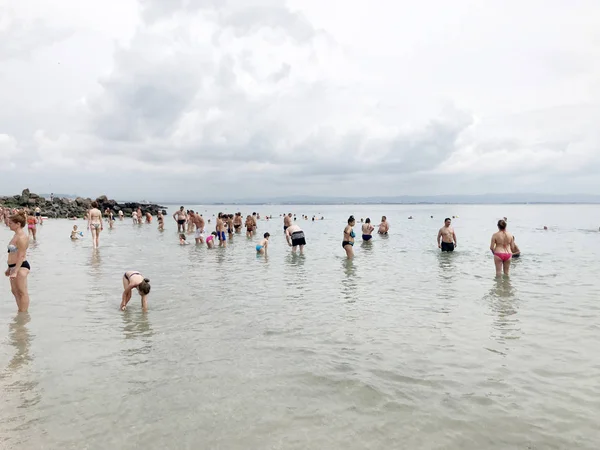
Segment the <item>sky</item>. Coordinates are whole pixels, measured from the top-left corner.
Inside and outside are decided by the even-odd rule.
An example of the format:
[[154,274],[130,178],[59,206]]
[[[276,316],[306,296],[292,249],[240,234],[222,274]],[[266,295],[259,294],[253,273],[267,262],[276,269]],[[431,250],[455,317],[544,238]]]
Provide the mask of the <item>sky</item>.
[[38,193],[59,193],[127,199],[220,201],[308,195],[315,196],[434,195],[499,193],[598,194],[600,187],[600,5],[597,0],[505,0],[497,3],[474,0],[369,0],[87,0],[0,0],[0,195],[14,195],[26,187]]

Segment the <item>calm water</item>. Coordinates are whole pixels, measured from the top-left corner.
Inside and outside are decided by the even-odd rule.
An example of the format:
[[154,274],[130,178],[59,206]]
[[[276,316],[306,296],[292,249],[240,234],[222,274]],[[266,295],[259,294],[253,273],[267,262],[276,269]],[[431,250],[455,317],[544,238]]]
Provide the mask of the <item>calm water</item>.
[[[179,245],[174,220],[166,219],[166,231],[159,234],[155,225],[133,226],[129,219],[102,233],[100,251],[92,250],[90,237],[72,243],[68,238],[73,221],[47,221],[29,252],[31,305],[29,316],[18,316],[7,278],[0,285],[0,448],[35,449],[437,449],[596,449],[600,440],[600,389],[598,268],[600,261],[600,206],[237,206],[220,210],[274,214],[274,221],[259,221],[259,232],[272,232],[268,258],[256,256],[253,242],[237,235],[226,250]],[[513,264],[512,279],[496,281],[488,244],[497,219],[506,215],[524,256]],[[392,226],[388,238],[375,237],[370,246],[356,245],[356,259],[348,263],[341,246],[342,232],[348,213],[378,221],[386,213]],[[285,243],[279,214],[288,211],[326,216],[324,221],[302,222],[308,241],[305,257],[293,257]],[[148,313],[143,313],[136,293],[127,312],[118,312],[124,270],[137,269],[153,281]],[[456,253],[440,255],[434,240],[445,216],[453,216],[459,244]],[[0,242],[9,242],[11,232],[0,225]],[[188,205],[210,217],[218,209]]]

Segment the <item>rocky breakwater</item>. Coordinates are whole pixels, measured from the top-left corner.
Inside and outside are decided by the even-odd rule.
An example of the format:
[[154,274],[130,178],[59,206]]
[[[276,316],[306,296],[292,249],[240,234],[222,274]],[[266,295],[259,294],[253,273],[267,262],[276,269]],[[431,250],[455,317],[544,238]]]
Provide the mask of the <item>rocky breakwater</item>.
[[[76,217],[83,218],[87,212],[91,207],[92,199],[79,197],[74,199],[70,198],[59,198],[47,199],[29,191],[29,189],[24,189],[20,195],[5,197],[0,197],[0,206],[14,208],[28,208],[32,210],[39,207],[43,216],[51,218],[69,218]],[[143,214],[149,212],[155,216],[160,210],[165,214],[164,207],[156,204],[142,203],[133,202],[119,203],[114,200],[110,200],[104,195],[97,198],[99,209],[103,212],[109,209],[117,213],[122,210],[125,216],[130,216],[133,210],[140,208]]]

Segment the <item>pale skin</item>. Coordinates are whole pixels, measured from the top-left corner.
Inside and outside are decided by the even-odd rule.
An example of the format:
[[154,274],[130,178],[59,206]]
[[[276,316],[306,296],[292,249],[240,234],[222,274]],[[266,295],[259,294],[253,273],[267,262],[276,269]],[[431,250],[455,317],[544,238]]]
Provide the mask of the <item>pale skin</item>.
[[504,261],[496,254],[501,253],[512,254],[512,246],[514,242],[514,237],[505,230],[501,230],[495,233],[494,233],[491,239],[490,249],[494,255],[494,262],[496,270],[496,276],[501,276],[503,272],[507,277],[509,275],[511,259]]
[[383,215],[382,220],[379,226],[378,233],[381,234],[387,234],[389,230],[389,224],[385,216],[384,217]]
[[288,227],[292,225],[292,215],[290,214],[286,215],[288,216],[284,216],[284,227]]
[[263,246],[263,247],[260,251],[256,252],[262,255],[266,255],[267,253],[268,244],[269,240],[268,238],[264,238],[264,239],[260,241],[259,245]]
[[454,244],[455,248],[457,245],[457,241],[455,231],[451,225],[451,221],[446,221],[444,226],[439,230],[437,238],[438,248],[441,248],[441,244],[442,242]]
[[[185,212],[183,207],[181,207],[180,210],[176,211],[173,216],[174,220],[177,222],[178,226],[178,232],[185,232],[185,228],[186,212]],[[179,221],[184,221],[180,225]]]
[[17,247],[17,253],[9,253],[7,261],[9,265],[15,264],[14,268],[8,268],[5,272],[5,276],[9,277],[12,292],[15,298],[19,312],[27,312],[30,301],[27,284],[27,278],[29,270],[20,266],[26,259],[26,254],[29,243],[29,237],[19,223],[13,222],[9,219],[8,222],[10,230],[15,233],[9,245],[13,245]]
[[99,243],[99,234],[103,229],[102,214],[100,210],[96,208],[92,208],[88,213],[88,227],[90,230],[93,241],[93,247],[98,249]]
[[304,245],[297,246],[293,246],[292,243],[291,235],[295,232],[302,231],[302,230],[298,225],[292,224],[286,229],[285,234],[286,240],[289,246],[292,247],[292,253],[296,253],[298,246],[300,250],[300,254],[303,254]]
[[[137,288],[143,281],[144,277],[139,274],[130,274],[133,272],[128,270],[127,274],[130,280],[128,280],[123,276],[123,283],[124,291],[122,295],[122,301],[120,307],[121,311],[125,311],[128,303],[131,299],[133,289]],[[141,300],[142,310],[147,311],[147,295],[141,295]]]

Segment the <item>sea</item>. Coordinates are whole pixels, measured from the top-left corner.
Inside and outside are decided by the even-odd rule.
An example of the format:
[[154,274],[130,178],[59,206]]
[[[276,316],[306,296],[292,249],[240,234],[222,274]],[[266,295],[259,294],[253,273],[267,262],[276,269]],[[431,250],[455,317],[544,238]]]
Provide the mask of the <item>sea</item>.
[[[206,229],[213,231],[217,212],[261,213],[257,236],[236,235],[222,248],[180,244],[171,214],[179,205],[171,206],[165,219],[165,231],[158,231],[157,223],[136,225],[128,218],[103,231],[96,251],[83,221],[49,220],[39,227],[38,240],[28,248],[30,312],[19,314],[6,277],[0,280],[0,449],[361,449],[597,449],[600,445],[600,300],[597,277],[600,266],[600,205],[260,205],[185,205],[211,220]],[[523,256],[513,262],[510,278],[496,278],[489,244],[498,219],[505,217]],[[126,312],[119,311],[123,272],[136,269],[152,281],[145,313],[135,292]],[[285,241],[281,214],[293,212],[306,235],[305,255],[293,255]],[[452,218],[459,245],[453,254],[441,254],[435,238],[446,217]],[[361,242],[360,221],[368,217],[376,227],[384,214],[389,219],[390,233]],[[357,218],[355,258],[348,261],[340,242],[350,214]],[[265,231],[272,234],[267,256],[257,256],[255,246]],[[79,241],[68,239],[74,223],[85,233]],[[11,231],[0,224],[0,241],[8,243]]]

